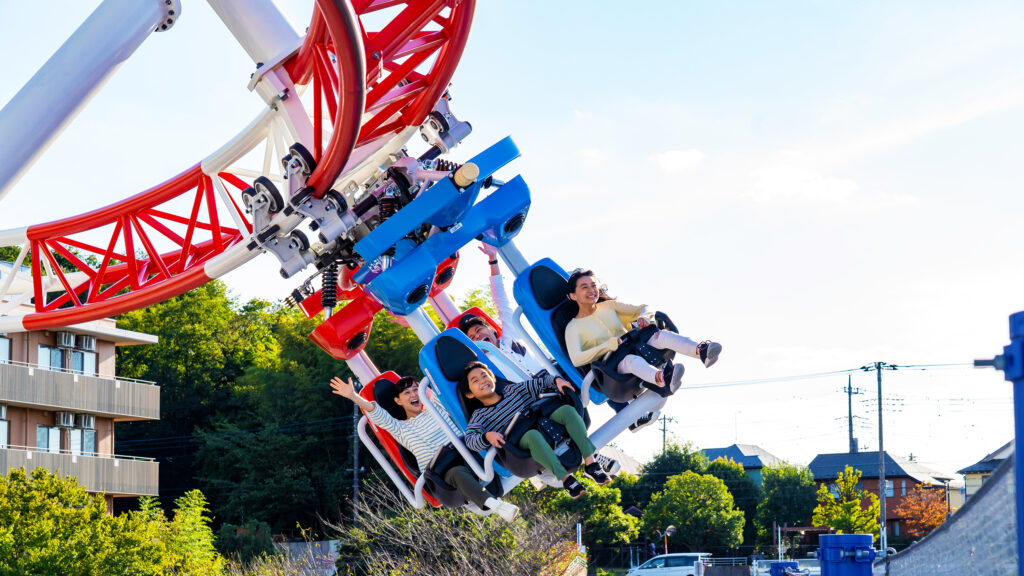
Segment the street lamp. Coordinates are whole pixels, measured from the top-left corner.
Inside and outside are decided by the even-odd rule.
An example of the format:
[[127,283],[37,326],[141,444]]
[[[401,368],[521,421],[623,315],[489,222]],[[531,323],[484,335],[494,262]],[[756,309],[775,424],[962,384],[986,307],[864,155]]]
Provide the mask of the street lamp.
[[653,531],[657,538],[662,538],[664,541],[664,553],[668,555],[668,544],[667,542],[668,538],[676,533],[677,529],[674,525],[669,525],[663,533],[657,530]]

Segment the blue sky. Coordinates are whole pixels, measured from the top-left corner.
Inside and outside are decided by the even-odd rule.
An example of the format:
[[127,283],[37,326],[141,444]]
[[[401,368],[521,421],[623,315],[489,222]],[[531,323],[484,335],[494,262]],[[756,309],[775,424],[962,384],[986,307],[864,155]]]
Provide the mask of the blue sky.
[[[533,190],[534,206],[518,243],[529,259],[552,257],[567,267],[592,266],[622,300],[649,304],[671,313],[685,334],[724,343],[722,362],[709,371],[690,361],[686,380],[691,386],[850,368],[879,360],[902,364],[957,363],[995,354],[1006,341],[1006,316],[1024,307],[1019,249],[1024,113],[1024,67],[1020,63],[1024,7],[1010,2],[711,3],[679,2],[480,2],[471,38],[453,84],[453,108],[475,131],[452,156],[460,161],[511,133],[524,154],[506,173],[521,173]],[[0,229],[26,225],[86,211],[154,185],[200,160],[244,127],[262,106],[244,87],[253,66],[205,2],[187,2],[176,28],[148,39],[0,205]],[[846,449],[844,375],[829,378],[685,390],[670,403],[670,433],[708,448],[748,442],[795,462]],[[886,372],[886,390],[903,409],[886,416],[886,448],[952,472],[972,463],[1013,435],[1009,387],[996,373],[956,369]],[[6,102],[98,3],[72,3],[56,11],[44,5],[1,1],[0,48],[15,54],[0,85],[0,102]],[[277,264],[263,256],[226,279],[241,298],[280,299],[294,286],[277,280]],[[485,265],[474,249],[465,251],[455,293],[486,283]],[[660,448],[661,434],[652,428],[619,441],[643,461]],[[308,20],[310,3],[289,0],[280,6],[300,30]],[[875,414],[858,401],[857,413],[872,420],[858,433],[864,446],[877,447]],[[874,374],[857,374],[853,384],[874,391]]]

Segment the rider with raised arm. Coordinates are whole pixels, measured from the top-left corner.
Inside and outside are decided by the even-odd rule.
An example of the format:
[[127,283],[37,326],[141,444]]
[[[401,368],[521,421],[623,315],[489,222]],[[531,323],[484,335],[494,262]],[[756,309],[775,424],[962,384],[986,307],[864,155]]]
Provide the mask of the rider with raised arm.
[[[464,440],[467,447],[478,451],[486,449],[490,445],[499,448],[504,447],[505,439],[503,433],[516,415],[526,408],[546,392],[574,390],[571,383],[561,378],[548,375],[518,383],[506,382],[502,393],[497,393],[497,380],[493,372],[482,362],[474,361],[467,365],[458,383],[457,392],[466,398],[478,400],[484,406],[471,413]],[[584,457],[585,473],[598,484],[606,484],[611,480],[595,459],[596,448],[587,435],[586,423],[572,405],[559,406],[548,418],[565,427],[571,439],[580,449]],[[532,428],[524,434],[518,442],[519,447],[530,452],[533,459],[561,480],[565,489],[572,498],[580,497],[586,490],[565,468],[541,432]]]
[[[412,377],[401,378],[396,384],[397,395],[394,402],[405,411],[406,420],[398,420],[375,402],[364,400],[355,390],[351,379],[345,380],[335,377],[330,381],[333,393],[355,402],[375,425],[389,432],[399,443],[413,454],[421,471],[426,470],[437,452],[449,441],[437,419],[425,414],[418,392],[418,382]],[[512,521],[518,513],[518,507],[491,496],[484,488],[469,467],[464,464],[448,468],[444,475],[445,482],[457,488],[460,493],[482,510],[490,509],[507,521]],[[453,429],[457,429],[444,409],[435,403],[435,407]]]
[[[611,299],[602,299],[600,289],[591,270],[579,270],[573,272],[568,279],[567,296],[578,304],[579,311],[566,327],[565,340],[570,359],[575,366],[582,367],[602,358],[608,353],[616,351],[623,342],[623,336],[630,331],[630,324],[635,321],[641,330],[652,323],[646,318],[647,306],[634,306]],[[668,349],[684,355],[700,359],[706,367],[712,366],[717,360],[722,350],[722,345],[711,341],[696,342],[686,337],[667,330],[658,330],[645,342],[650,346],[663,350]],[[616,366],[617,372],[633,374],[644,381],[655,386],[669,386],[673,392],[678,388],[684,371],[683,364],[670,364],[662,371],[649,364],[640,355],[628,354]]]
[[545,370],[544,366],[523,343],[514,338],[513,308],[506,293],[497,255],[497,248],[482,243],[478,249],[487,256],[491,274],[489,279],[492,298],[498,313],[498,322],[502,330],[500,338],[488,322],[479,316],[468,314],[463,316],[459,322],[459,329],[475,342],[485,341],[499,348],[508,359],[530,376],[534,376]]

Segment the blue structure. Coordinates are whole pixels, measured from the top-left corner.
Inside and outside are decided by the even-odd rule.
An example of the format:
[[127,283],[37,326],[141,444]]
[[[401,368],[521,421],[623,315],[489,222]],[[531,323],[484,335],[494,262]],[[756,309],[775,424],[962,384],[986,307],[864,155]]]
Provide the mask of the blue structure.
[[876,551],[873,547],[874,536],[870,534],[836,534],[820,536],[818,556],[821,564],[821,576],[870,576],[872,572],[872,562],[876,555]]

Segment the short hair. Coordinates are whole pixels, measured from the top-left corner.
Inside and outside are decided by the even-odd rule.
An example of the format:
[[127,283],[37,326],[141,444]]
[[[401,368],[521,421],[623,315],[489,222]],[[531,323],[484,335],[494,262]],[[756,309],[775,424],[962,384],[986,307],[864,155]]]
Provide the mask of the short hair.
[[418,386],[418,382],[416,378],[407,376],[399,379],[395,384],[396,391],[396,395],[400,394],[406,390]]
[[584,277],[594,277],[594,271],[587,269],[577,269],[572,272],[567,281],[567,296],[574,293],[579,280]]
[[468,381],[468,377],[471,372],[477,368],[481,368],[493,376],[495,375],[486,364],[478,360],[475,360],[468,363],[463,370],[457,384],[457,392],[461,397],[465,397],[470,391]]
[[477,315],[473,314],[466,314],[459,320],[459,329],[468,335],[470,328],[475,325],[480,325],[485,327],[489,327],[488,323],[484,319]]

